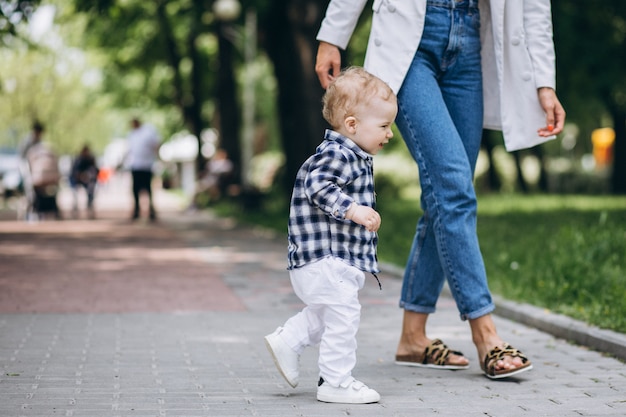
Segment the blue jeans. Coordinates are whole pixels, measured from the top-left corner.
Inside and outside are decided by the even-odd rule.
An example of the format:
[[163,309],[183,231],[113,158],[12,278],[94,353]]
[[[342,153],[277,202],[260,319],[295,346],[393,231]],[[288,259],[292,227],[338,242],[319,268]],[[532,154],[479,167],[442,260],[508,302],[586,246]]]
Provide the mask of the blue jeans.
[[488,288],[485,268],[476,233],[477,204],[473,183],[473,175],[481,141],[483,113],[479,26],[480,20],[476,0],[428,0],[425,27],[420,45],[398,95],[399,110],[396,122],[409,150],[418,165],[422,192],[421,203],[424,214],[419,220],[404,276],[400,307],[411,312],[433,313],[445,280],[447,280],[462,319],[475,319],[493,311],[494,305]]

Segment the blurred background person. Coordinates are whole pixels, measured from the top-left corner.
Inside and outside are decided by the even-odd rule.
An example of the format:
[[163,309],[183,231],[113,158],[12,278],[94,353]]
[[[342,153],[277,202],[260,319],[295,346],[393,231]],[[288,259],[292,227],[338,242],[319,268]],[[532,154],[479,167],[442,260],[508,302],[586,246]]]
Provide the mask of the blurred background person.
[[216,150],[215,154],[211,158],[206,164],[205,169],[196,185],[196,189],[190,209],[195,209],[201,206],[209,204],[217,201],[227,193],[227,188],[231,183],[233,175],[234,166],[233,162],[229,159],[227,151],[221,148]]
[[95,219],[95,213],[93,205],[99,170],[94,156],[90,148],[86,143],[82,148],[80,152],[74,160],[70,174],[70,184],[72,188],[74,198],[73,209],[73,213],[74,217],[78,217],[79,210],[78,206],[79,194],[79,189],[84,188],[87,198],[87,212],[90,219]]
[[158,158],[158,153],[161,143],[161,138],[156,128],[149,124],[144,124],[137,118],[131,119],[131,130],[128,136],[128,149],[125,161],[126,167],[130,170],[132,177],[132,189],[134,201],[134,208],[131,220],[137,220],[140,216],[140,193],[143,191],[147,194],[149,207],[149,217],[150,221],[156,221],[156,212],[154,207],[151,183],[152,183],[154,165]]
[[56,201],[59,188],[59,181],[61,177],[56,153],[42,140],[44,127],[40,122],[35,122],[31,133],[22,143],[20,147],[20,154],[22,158],[21,168],[25,193],[27,202],[26,215],[26,220],[36,220],[47,217],[51,213],[57,220],[62,218]]

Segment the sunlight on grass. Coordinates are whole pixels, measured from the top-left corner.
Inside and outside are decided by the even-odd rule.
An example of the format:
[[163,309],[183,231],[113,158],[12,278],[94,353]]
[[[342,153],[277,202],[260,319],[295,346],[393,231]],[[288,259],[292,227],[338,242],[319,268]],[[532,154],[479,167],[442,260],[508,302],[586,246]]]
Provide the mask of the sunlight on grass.
[[479,214],[500,214],[514,212],[542,212],[560,210],[592,211],[611,210],[622,210],[624,215],[626,215],[626,197],[604,196],[555,195],[530,195],[508,194],[489,194],[491,195],[480,196],[478,200],[478,206]]

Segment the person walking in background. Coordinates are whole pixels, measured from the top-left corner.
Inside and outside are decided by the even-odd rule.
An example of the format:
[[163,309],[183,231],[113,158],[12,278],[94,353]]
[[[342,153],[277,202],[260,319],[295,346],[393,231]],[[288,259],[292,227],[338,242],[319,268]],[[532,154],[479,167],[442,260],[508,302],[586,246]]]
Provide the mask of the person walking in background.
[[35,192],[31,180],[30,167],[27,158],[27,154],[31,147],[41,142],[44,129],[43,124],[38,121],[34,121],[31,130],[27,136],[22,140],[18,146],[18,153],[20,157],[19,167],[20,179],[20,186],[23,190],[25,199],[25,209],[24,218],[28,220],[36,215],[34,208],[35,200]]
[[59,188],[59,181],[61,176],[58,164],[58,156],[49,145],[43,142],[44,125],[39,122],[34,122],[31,134],[21,143],[19,151],[22,158],[20,169],[26,198],[26,208],[25,219],[30,220],[39,220],[45,218],[48,214],[52,214],[59,221],[62,217],[56,200]]
[[350,68],[341,73],[328,88],[323,100],[323,115],[333,129],[326,131],[324,141],[299,169],[292,194],[288,227],[288,268],[294,292],[307,306],[274,332],[265,337],[266,344],[280,373],[293,388],[299,383],[299,356],[306,347],[319,344],[319,364],[320,376],[317,391],[318,401],[336,403],[370,403],[379,401],[380,395],[352,376],[352,371],[356,363],[356,335],[359,325],[361,308],[357,294],[364,284],[366,271],[373,274],[379,272],[376,255],[377,235],[381,220],[375,206],[373,158],[393,136],[391,128],[397,113],[396,96],[385,83],[360,68]]
[[128,136],[128,149],[125,161],[126,167],[130,170],[132,177],[132,189],[134,201],[134,210],[131,219],[136,221],[140,216],[140,194],[143,190],[147,193],[149,206],[149,218],[152,222],[156,220],[156,213],[153,201],[153,197],[151,184],[152,182],[154,165],[158,158],[158,153],[161,143],[161,138],[156,128],[149,124],[142,124],[138,118],[133,118],[131,122],[132,129]]
[[43,124],[38,121],[35,121],[32,126],[32,130],[24,139],[19,145],[18,150],[20,157],[24,160],[30,148],[34,145],[41,142],[43,134],[44,128]]
[[231,184],[234,172],[234,164],[230,159],[226,150],[220,147],[211,158],[205,163],[205,169],[200,175],[189,209],[194,210],[201,206],[205,206],[216,202],[226,195],[228,187]]
[[[426,324],[429,314],[435,312],[436,303],[446,279],[463,320],[468,320],[482,370],[488,378],[503,378],[531,369],[531,361],[519,351],[502,340],[498,334],[491,314],[495,307],[488,287],[486,273],[476,233],[477,203],[472,180],[484,128],[503,130],[506,148],[510,151],[534,146],[552,138],[564,128],[565,112],[555,93],[555,54],[552,36],[550,0],[484,1],[472,0],[407,0],[403,1],[374,1],[372,23],[365,60],[365,68],[389,84],[398,96],[398,117],[396,123],[419,169],[423,215],[419,221],[405,271],[399,306],[404,309],[402,331],[396,354],[396,364],[444,369],[466,369],[469,363],[462,353],[450,350],[442,341],[429,339],[426,334]],[[341,60],[339,48],[345,49],[367,0],[331,0],[317,37],[320,41],[315,68],[322,86],[326,89],[339,73]]]
[[78,188],[84,188],[87,196],[87,206],[88,216],[91,220],[95,218],[95,213],[93,205],[99,170],[95,158],[88,145],[84,145],[72,164],[72,168],[70,174],[70,184],[72,188],[74,196],[74,204],[73,208],[74,216],[78,216]]

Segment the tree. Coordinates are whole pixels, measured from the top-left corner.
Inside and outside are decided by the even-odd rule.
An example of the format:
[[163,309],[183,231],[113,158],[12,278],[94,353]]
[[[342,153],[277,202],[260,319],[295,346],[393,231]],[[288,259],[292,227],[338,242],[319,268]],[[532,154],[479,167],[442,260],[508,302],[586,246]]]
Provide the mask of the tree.
[[7,43],[7,40],[10,40],[15,37],[20,37],[18,30],[19,26],[27,22],[31,17],[36,7],[39,3],[39,0],[24,1],[20,0],[16,1],[0,1],[0,46]]
[[6,88],[0,96],[0,125],[2,129],[0,139],[0,146],[15,147],[29,130],[33,121],[38,120],[46,126],[45,138],[60,153],[74,154],[84,142],[89,142],[94,149],[100,150],[112,134],[110,120],[104,110],[108,102],[108,97],[100,92],[97,85],[88,85],[84,83],[85,63],[75,59],[70,65],[67,58],[49,51],[20,49],[0,51],[0,73],[4,76]]
[[273,64],[278,85],[278,101],[283,149],[286,155],[285,188],[289,190],[300,166],[320,142],[326,123],[321,115],[321,100],[323,92],[314,69],[317,46],[316,35],[322,20],[328,1],[316,0],[274,0],[261,16],[261,24],[266,40],[264,45]]
[[[236,163],[240,156],[238,147],[240,122],[237,95],[238,70],[243,63],[227,34],[228,25],[217,21],[211,11],[215,0],[158,0],[147,2],[136,0],[72,0],[79,10],[88,13],[91,44],[105,49],[112,59],[108,68],[108,89],[117,92],[123,106],[159,106],[167,110],[174,102],[180,118],[170,116],[170,122],[185,127],[197,136],[212,120],[219,122],[225,146]],[[584,6],[563,0],[555,0],[553,4],[555,40],[557,51],[559,96],[568,110],[568,120],[576,122],[584,133],[598,126],[605,115],[610,115],[617,135],[612,188],[617,192],[626,192],[625,156],[626,138],[626,81],[623,69],[626,65],[626,54],[622,53],[626,36],[626,2],[619,0],[584,0]],[[285,186],[288,190],[298,168],[319,143],[326,124],[321,115],[320,102],[323,93],[314,70],[317,42],[315,38],[327,6],[328,0],[241,0],[244,9],[254,8],[258,13],[261,45],[272,61],[277,85],[282,147],[286,158]],[[348,50],[343,64],[361,64],[367,38],[370,10],[367,6]]]
[[[77,10],[86,13],[89,19],[91,45],[104,49],[112,61],[108,69],[108,87],[119,92],[119,105],[133,107],[149,106],[155,104],[166,108],[174,104],[179,112],[182,126],[196,136],[201,146],[201,133],[209,124],[212,114],[208,114],[206,104],[215,89],[215,78],[209,70],[210,62],[216,51],[215,39],[207,35],[214,29],[208,1],[159,1],[74,0]],[[200,152],[198,158],[198,169],[204,168],[204,161]]]
[[0,146],[16,147],[30,129],[35,119],[45,124],[45,138],[59,153],[74,154],[86,141],[95,149],[100,151],[113,134],[112,123],[113,112],[107,111],[110,97],[101,91],[93,56],[73,48],[66,43],[68,36],[82,36],[83,26],[78,22],[63,21],[67,17],[50,5],[46,12],[51,24],[53,14],[65,25],[44,25],[34,32],[23,28],[16,29],[18,36],[12,37],[7,47],[0,48]]
[[217,26],[218,44],[218,64],[217,71],[218,75],[217,94],[218,112],[220,131],[222,142],[221,146],[225,149],[229,157],[235,166],[233,183],[241,183],[241,178],[239,178],[241,162],[240,139],[240,124],[241,120],[239,108],[237,101],[237,89],[235,75],[235,58],[233,40],[228,38],[228,30],[231,24],[227,22],[222,22]]
[[[587,0],[575,3],[567,0],[553,1],[553,16],[557,53],[559,94],[568,112],[568,119],[579,121],[589,120],[589,114],[593,116],[592,126],[582,130],[588,132],[601,124],[603,112],[609,115],[616,133],[613,170],[611,182],[613,193],[626,193],[626,71],[626,56],[624,52],[626,44],[626,3],[622,0]],[[589,105],[597,102],[605,108],[601,112]]]

